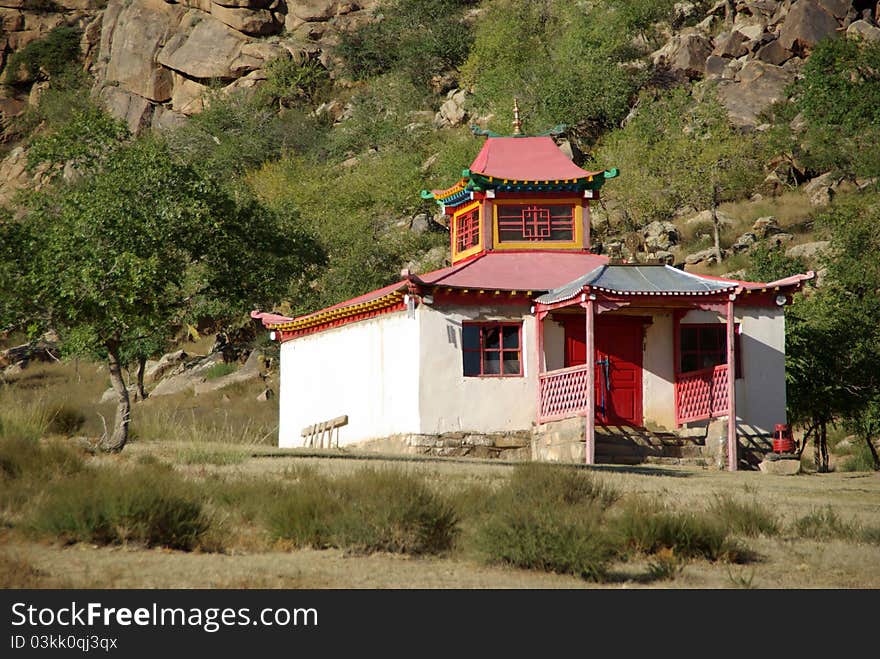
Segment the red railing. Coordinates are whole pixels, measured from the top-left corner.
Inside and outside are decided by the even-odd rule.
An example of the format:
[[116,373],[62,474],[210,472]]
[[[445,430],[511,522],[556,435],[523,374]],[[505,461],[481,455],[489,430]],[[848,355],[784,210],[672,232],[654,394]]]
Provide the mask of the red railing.
[[539,422],[543,422],[573,416],[583,412],[586,407],[587,365],[582,365],[543,373],[539,375],[540,398]]
[[727,414],[728,408],[728,371],[726,363],[713,367],[678,375],[675,386],[676,406],[676,423],[680,424],[685,422],[718,417]]

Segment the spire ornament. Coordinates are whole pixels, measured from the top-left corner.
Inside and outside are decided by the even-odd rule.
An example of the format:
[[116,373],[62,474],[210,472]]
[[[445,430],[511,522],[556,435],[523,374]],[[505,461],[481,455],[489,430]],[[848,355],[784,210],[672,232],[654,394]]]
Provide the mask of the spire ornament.
[[513,135],[522,135],[522,122],[519,115],[518,99],[514,97],[513,116]]

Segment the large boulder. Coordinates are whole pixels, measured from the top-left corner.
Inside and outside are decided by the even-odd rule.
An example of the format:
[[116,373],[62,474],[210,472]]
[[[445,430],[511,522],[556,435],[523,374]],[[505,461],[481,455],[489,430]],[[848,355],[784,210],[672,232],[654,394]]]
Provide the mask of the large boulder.
[[787,257],[794,258],[803,258],[807,260],[811,260],[817,258],[820,254],[828,249],[830,241],[815,241],[793,246],[787,249],[785,253]]
[[173,370],[185,363],[188,358],[187,353],[182,349],[173,352],[164,354],[158,361],[148,363],[146,367],[144,376],[146,382],[157,381]]
[[157,62],[157,55],[177,28],[183,13],[181,7],[156,0],[111,0],[105,14],[101,51],[107,59],[104,77],[107,82],[116,83],[123,89],[155,102],[163,102],[171,99],[172,87],[171,73]]
[[756,127],[759,122],[758,115],[774,103],[786,99],[785,90],[792,78],[792,74],[784,68],[756,60],[752,60],[745,63],[733,82],[725,82],[719,85],[718,92],[719,99],[726,109],[732,122],[741,127]]
[[437,127],[454,126],[460,124],[465,120],[467,113],[465,109],[466,93],[464,90],[454,89],[448,92],[446,101],[441,105],[439,110],[434,119],[434,123]]
[[113,116],[125,122],[132,134],[137,135],[150,125],[152,117],[154,106],[148,99],[115,86],[106,86],[100,90],[100,97],[106,110]]
[[723,32],[716,36],[714,42],[715,47],[712,54],[720,57],[731,58],[737,58],[748,53],[748,49],[746,45],[747,39],[740,31],[733,31],[731,32]]
[[678,244],[680,240],[680,235],[678,230],[672,222],[654,221],[647,225],[643,231],[644,242],[646,249],[650,252],[655,252],[659,250],[666,251],[671,247]]
[[712,54],[713,48],[712,43],[702,34],[694,32],[676,35],[660,49],[651,54],[655,66],[667,66],[671,71],[681,73],[690,78],[695,78],[703,76],[707,57]]
[[786,17],[779,34],[779,41],[785,49],[798,54],[808,53],[821,39],[836,35],[839,24],[835,17],[818,0],[797,0]]
[[279,32],[283,27],[283,21],[278,21],[273,13],[264,9],[233,7],[225,6],[219,3],[212,3],[211,10],[211,15],[231,27],[246,34],[257,36],[264,36]]
[[769,64],[779,66],[783,64],[793,56],[791,52],[784,48],[778,39],[774,39],[760,47],[755,53],[755,57],[760,60]]
[[250,41],[246,36],[222,22],[197,10],[190,10],[181,21],[181,30],[171,37],[159,53],[157,58],[159,63],[190,78],[204,80],[213,78],[227,80],[235,79],[262,66],[262,60],[252,56],[242,54],[242,47]]
[[204,109],[204,95],[208,87],[196,81],[190,79],[175,72],[173,76],[174,82],[174,87],[171,102],[171,106],[174,111],[186,116],[199,113]]
[[335,16],[339,5],[348,3],[341,3],[336,0],[293,0],[288,2],[288,12],[302,21],[311,22],[326,21]]
[[880,41],[880,28],[872,25],[864,20],[859,20],[850,24],[846,31],[847,38],[857,37],[867,41]]

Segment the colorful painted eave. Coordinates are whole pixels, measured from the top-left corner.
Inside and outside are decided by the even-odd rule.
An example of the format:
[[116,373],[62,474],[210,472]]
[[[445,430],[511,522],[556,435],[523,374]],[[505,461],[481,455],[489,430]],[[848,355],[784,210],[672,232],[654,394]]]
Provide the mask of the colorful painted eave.
[[473,173],[466,170],[467,176],[449,188],[442,190],[422,191],[420,196],[424,199],[433,200],[443,207],[456,207],[473,200],[473,194],[490,190],[509,193],[558,192],[571,192],[578,193],[588,190],[599,190],[605,181],[619,176],[618,170],[616,168],[577,179],[516,179],[498,178]]
[[327,308],[305,315],[293,318],[267,312],[251,311],[251,318],[261,321],[265,328],[276,332],[276,339],[282,342],[307,334],[318,332],[404,308],[406,294],[412,284],[409,280],[405,279],[388,286]]

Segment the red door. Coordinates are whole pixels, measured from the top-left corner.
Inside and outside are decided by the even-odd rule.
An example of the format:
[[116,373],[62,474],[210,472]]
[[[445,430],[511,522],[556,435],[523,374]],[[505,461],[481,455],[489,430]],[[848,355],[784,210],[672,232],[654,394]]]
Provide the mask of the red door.
[[[595,394],[596,418],[599,423],[606,425],[642,426],[642,359],[643,321],[639,318],[621,316],[613,317],[599,315],[596,321],[595,354]],[[585,322],[581,316],[565,322],[565,367],[586,364]]]

